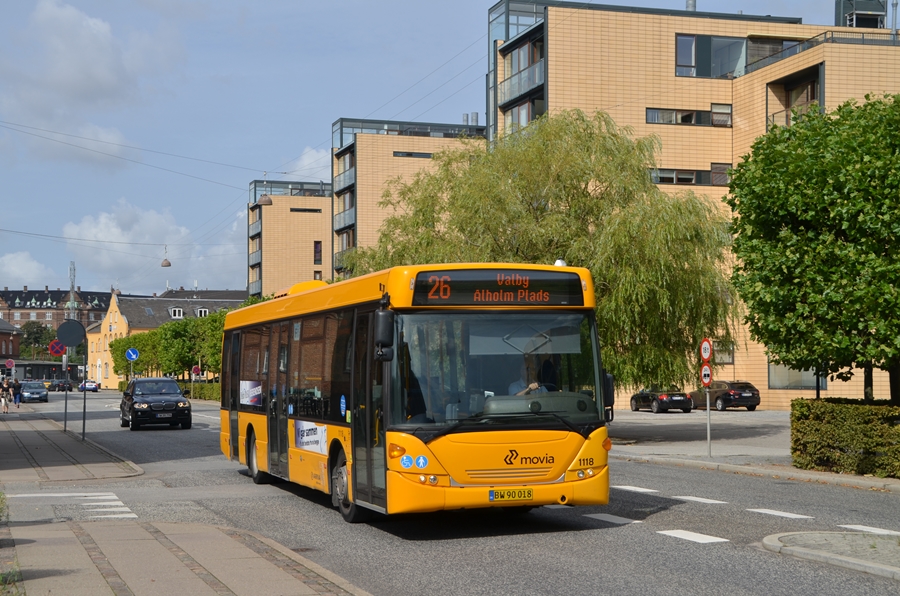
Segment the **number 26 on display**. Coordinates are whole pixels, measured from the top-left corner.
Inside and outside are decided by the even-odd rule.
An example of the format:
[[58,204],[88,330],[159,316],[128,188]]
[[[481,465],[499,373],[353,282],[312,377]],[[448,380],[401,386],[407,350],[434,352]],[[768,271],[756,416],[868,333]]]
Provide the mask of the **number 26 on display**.
[[436,276],[432,276],[428,278],[429,283],[433,284],[431,289],[428,294],[428,299],[449,299],[451,292],[450,284],[451,278],[445,275],[440,277]]

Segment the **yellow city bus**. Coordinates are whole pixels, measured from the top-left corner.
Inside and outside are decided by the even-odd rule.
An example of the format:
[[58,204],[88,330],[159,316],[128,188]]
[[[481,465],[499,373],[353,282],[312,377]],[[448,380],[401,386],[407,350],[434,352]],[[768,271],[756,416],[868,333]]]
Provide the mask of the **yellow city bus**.
[[331,284],[315,281],[298,284],[271,300],[228,313],[224,333],[222,367],[221,449],[226,456],[246,465],[255,483],[274,476],[328,493],[346,521],[357,522],[376,512],[384,514],[490,507],[527,509],[548,504],[593,505],[609,503],[607,420],[612,420],[613,378],[602,371],[594,315],[595,296],[590,272],[577,267],[482,263],[403,266]]

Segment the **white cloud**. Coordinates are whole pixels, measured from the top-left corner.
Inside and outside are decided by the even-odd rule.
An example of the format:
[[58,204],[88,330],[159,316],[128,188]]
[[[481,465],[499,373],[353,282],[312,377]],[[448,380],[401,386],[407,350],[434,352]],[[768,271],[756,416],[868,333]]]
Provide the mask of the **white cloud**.
[[[237,219],[226,222],[222,231],[212,236],[212,245],[198,245],[194,243],[190,230],[179,223],[172,213],[144,209],[121,200],[107,212],[86,216],[79,222],[69,222],[63,228],[63,234],[79,268],[88,271],[99,287],[113,286],[125,293],[144,293],[161,292],[167,287],[193,287],[195,279],[198,287],[213,289],[238,289],[246,287],[246,224],[237,224]],[[164,257],[170,261],[171,267],[160,267]]]
[[314,149],[307,146],[303,151],[299,158],[292,162],[286,170],[290,179],[300,181],[317,181],[321,180],[327,183],[331,181],[331,151],[326,149]]
[[56,279],[54,272],[49,268],[34,259],[29,252],[21,251],[13,253],[8,253],[0,256],[0,269],[3,273],[2,278],[3,286],[15,289],[25,286],[40,286],[47,285],[48,280]]

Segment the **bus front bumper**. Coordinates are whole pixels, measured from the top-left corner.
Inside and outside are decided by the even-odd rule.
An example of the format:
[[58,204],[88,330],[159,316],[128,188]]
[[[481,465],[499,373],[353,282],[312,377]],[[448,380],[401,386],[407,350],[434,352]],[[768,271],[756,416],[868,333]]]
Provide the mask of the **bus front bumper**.
[[[556,504],[575,505],[606,505],[609,501],[609,488],[608,467],[603,467],[593,476],[580,480],[547,484],[517,485],[453,486],[434,486],[421,482],[418,476],[391,471],[387,473],[388,514],[494,507],[524,506],[533,507]],[[524,490],[531,490],[531,499],[513,499],[500,502],[491,500],[491,491],[515,492],[517,496],[522,496]]]

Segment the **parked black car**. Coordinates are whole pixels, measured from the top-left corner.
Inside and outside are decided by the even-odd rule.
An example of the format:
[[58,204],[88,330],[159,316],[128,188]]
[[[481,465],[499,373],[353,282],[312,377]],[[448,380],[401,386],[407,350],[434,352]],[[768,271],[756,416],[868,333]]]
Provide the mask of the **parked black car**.
[[47,391],[73,391],[73,386],[71,381],[67,381],[63,379],[55,379],[51,380],[49,386],[47,386]]
[[175,380],[167,378],[142,378],[131,381],[124,392],[120,407],[120,423],[122,427],[130,427],[134,431],[145,425],[158,424],[167,424],[174,427],[180,424],[183,429],[191,429],[192,422],[191,405],[188,399],[190,392],[183,392]]
[[[754,411],[760,403],[760,394],[757,388],[748,381],[712,381],[709,388],[710,396],[710,402],[719,412],[734,407],[746,407],[748,411]],[[691,392],[695,407],[706,409],[706,397],[702,388]]]
[[670,409],[679,409],[686,413],[690,413],[693,408],[693,403],[690,395],[675,386],[670,386],[666,389],[656,386],[642,389],[631,397],[630,404],[632,411],[637,411],[647,406],[654,413],[658,413],[665,412]]

